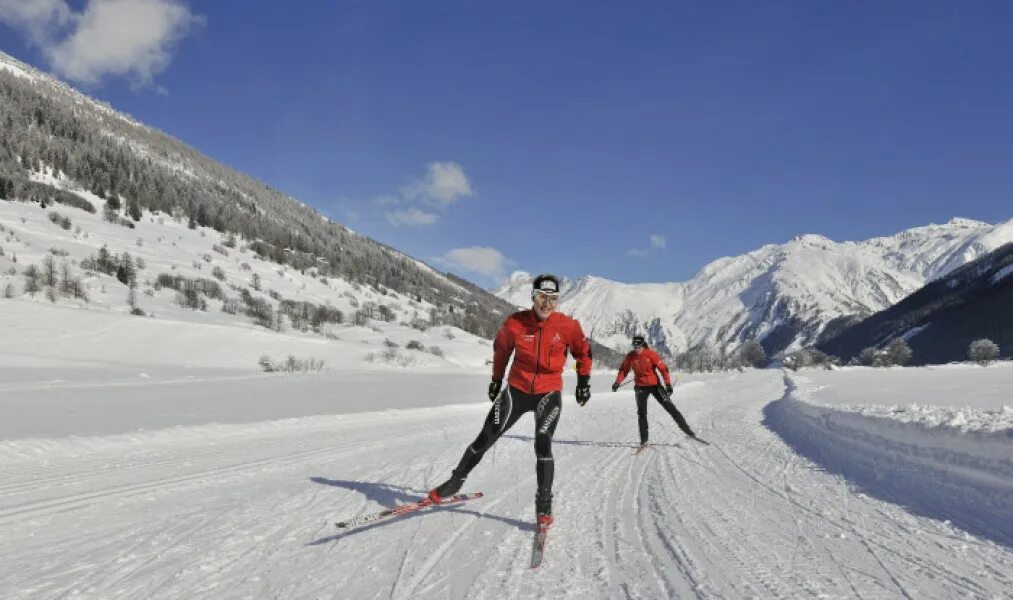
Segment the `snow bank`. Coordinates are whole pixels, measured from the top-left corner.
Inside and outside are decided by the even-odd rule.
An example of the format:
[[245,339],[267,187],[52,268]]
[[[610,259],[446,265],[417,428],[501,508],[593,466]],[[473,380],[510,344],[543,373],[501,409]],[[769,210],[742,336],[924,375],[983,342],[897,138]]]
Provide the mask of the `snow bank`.
[[836,405],[821,404],[819,396],[825,385],[817,386],[804,377],[785,375],[785,395],[765,408],[765,425],[777,433],[799,453],[829,471],[841,475],[871,495],[907,506],[914,511],[951,522],[968,531],[1006,543],[1013,542],[1013,412],[1007,406],[997,410],[914,405],[905,407],[868,404]]

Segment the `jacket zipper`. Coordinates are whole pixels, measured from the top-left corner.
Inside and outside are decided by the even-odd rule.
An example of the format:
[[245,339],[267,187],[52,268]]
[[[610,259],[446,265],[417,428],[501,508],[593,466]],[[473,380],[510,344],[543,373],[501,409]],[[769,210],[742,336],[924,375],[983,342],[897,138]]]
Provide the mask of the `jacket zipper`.
[[539,326],[537,337],[536,347],[535,366],[534,372],[531,383],[530,392],[528,393],[535,394],[535,383],[537,378],[540,360],[540,345],[542,330]]

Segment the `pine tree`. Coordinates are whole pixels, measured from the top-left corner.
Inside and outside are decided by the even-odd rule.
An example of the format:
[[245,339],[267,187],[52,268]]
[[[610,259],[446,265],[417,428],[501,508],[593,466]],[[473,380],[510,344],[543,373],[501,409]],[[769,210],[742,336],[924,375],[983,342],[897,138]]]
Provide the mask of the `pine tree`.
[[131,219],[132,219],[136,222],[140,221],[142,214],[140,206],[138,202],[135,198],[131,198],[128,202],[127,207],[127,212]]
[[124,252],[120,261],[116,272],[116,276],[119,281],[125,285],[132,287],[136,280],[136,271],[131,257],[128,253]]
[[104,245],[98,250],[98,256],[96,260],[96,265],[99,271],[108,274],[112,274],[115,270],[115,266],[111,258],[111,256],[106,246]]
[[27,267],[24,272],[26,279],[25,288],[25,292],[33,297],[41,288],[39,282],[39,272],[36,266],[33,264]]

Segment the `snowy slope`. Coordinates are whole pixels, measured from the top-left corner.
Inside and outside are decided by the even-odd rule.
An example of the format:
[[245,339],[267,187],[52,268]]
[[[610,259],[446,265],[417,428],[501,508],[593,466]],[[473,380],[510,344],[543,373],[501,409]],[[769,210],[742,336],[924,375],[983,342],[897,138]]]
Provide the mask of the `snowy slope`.
[[[803,235],[781,245],[768,245],[744,255],[715,260],[686,282],[654,284],[625,284],[587,275],[565,286],[560,309],[579,318],[595,340],[619,350],[627,349],[632,333],[647,333],[656,347],[674,354],[701,343],[733,349],[746,339],[765,340],[769,349],[779,350],[813,343],[831,320],[844,316],[870,314],[892,305],[930,281],[1013,240],[1013,219],[997,226],[965,219],[954,219],[945,224],[914,228],[891,236],[856,242],[835,242],[820,235]],[[526,305],[530,275],[519,271],[493,293],[520,306]]]
[[[652,448],[635,456],[636,420],[631,392],[608,393],[608,378],[596,377],[594,397],[581,409],[567,393],[556,439],[555,523],[541,571],[527,569],[532,533],[534,482],[531,419],[526,417],[493,448],[468,481],[467,489],[486,491],[484,499],[343,532],[333,522],[413,500],[446,476],[476,432],[489,406],[487,402],[340,414],[303,412],[310,397],[286,396],[289,418],[247,423],[240,415],[224,424],[197,420],[154,431],[125,430],[96,436],[11,438],[8,421],[0,421],[0,456],[5,471],[0,486],[0,588],[8,598],[245,598],[792,598],[797,597],[1000,598],[1013,591],[1013,551],[1002,527],[981,528],[982,517],[1008,518],[1009,494],[983,484],[969,487],[954,468],[936,470],[938,483],[955,494],[895,495],[888,478],[906,471],[904,459],[928,440],[914,435],[877,463],[885,479],[850,480],[840,464],[865,465],[862,450],[833,436],[807,437],[834,458],[796,453],[801,439],[763,424],[764,412],[781,403],[819,402],[821,390],[833,390],[847,404],[889,404],[888,397],[864,395],[874,389],[925,391],[917,369],[868,371],[869,385],[853,389],[849,372],[806,373],[817,396],[794,396],[773,370],[686,378],[677,387],[676,400],[689,421],[712,446],[689,443],[655,404],[650,410]],[[984,402],[1007,398],[1011,369],[990,368],[985,379],[969,369],[948,374],[955,386],[976,389]],[[416,371],[419,394],[435,400],[472,384]],[[132,400],[171,411],[182,390],[160,384],[137,388]],[[213,415],[241,393],[270,399],[277,391],[220,381],[223,397],[215,405],[185,409]],[[72,408],[82,384],[70,381],[36,398],[58,411]],[[370,393],[389,402],[401,384],[378,378]],[[52,367],[41,361],[21,377],[50,376]],[[927,404],[953,402],[946,391],[921,397]],[[1012,452],[1008,435],[992,440]],[[948,466],[946,453],[935,453],[937,465]],[[875,435],[876,427],[858,425],[855,430]],[[1,394],[0,407],[7,411],[11,395]],[[105,415],[84,413],[82,425]]]
[[[95,362],[144,368],[155,366],[231,369],[256,373],[261,355],[283,361],[287,356],[324,361],[325,368],[385,369],[483,367],[491,351],[488,341],[452,326],[427,327],[433,306],[388,290],[383,292],[336,278],[319,278],[312,269],[303,272],[256,258],[241,238],[235,248],[227,248],[225,236],[208,228],[189,229],[184,219],[146,213],[133,229],[105,221],[100,211],[94,214],[60,205],[41,209],[37,204],[0,201],[0,322],[4,332],[0,355],[26,360],[41,356],[63,360],[69,364]],[[257,326],[241,309],[233,315],[224,311],[226,301],[207,298],[207,310],[191,310],[179,305],[177,291],[156,285],[160,274],[218,281],[225,296],[235,303],[243,290],[266,302],[276,312],[281,299],[327,306],[344,313],[344,323],[325,324],[317,334],[308,328],[293,328],[289,319],[282,317],[280,330]],[[88,301],[61,296],[50,302],[44,290],[32,296],[25,291],[24,271],[30,264],[41,268],[46,257],[51,257],[60,273],[65,265],[72,276],[80,278]],[[145,316],[130,315],[129,289],[111,275],[82,269],[82,261],[96,255],[103,246],[113,255],[127,253],[144,267],[138,270],[135,305]],[[358,327],[352,324],[355,313],[366,306],[389,308],[394,319],[387,323],[376,314]],[[73,191],[99,207],[104,201],[48,174],[38,174],[39,178]],[[71,220],[70,229],[64,229],[47,218],[53,211]],[[3,297],[8,289],[13,297]]]
[[94,99],[79,92],[70,86],[55,78],[5,53],[0,50],[0,70],[5,70],[17,76],[30,80],[34,83],[51,87],[67,97],[74,103],[80,105],[86,105],[90,108],[106,116],[118,119],[137,127],[145,127],[122,112],[114,110],[109,104]]

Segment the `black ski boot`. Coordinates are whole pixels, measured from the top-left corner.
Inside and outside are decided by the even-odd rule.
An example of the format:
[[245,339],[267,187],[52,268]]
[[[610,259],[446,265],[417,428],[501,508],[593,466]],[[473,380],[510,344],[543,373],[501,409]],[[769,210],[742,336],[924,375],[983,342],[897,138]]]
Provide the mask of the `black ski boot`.
[[537,522],[539,525],[550,526],[553,522],[552,511],[552,494],[549,492],[538,492],[535,500],[536,508]]
[[448,498],[456,494],[464,484],[465,478],[454,475],[446,481],[430,491],[427,498],[434,503],[438,503],[443,499]]

